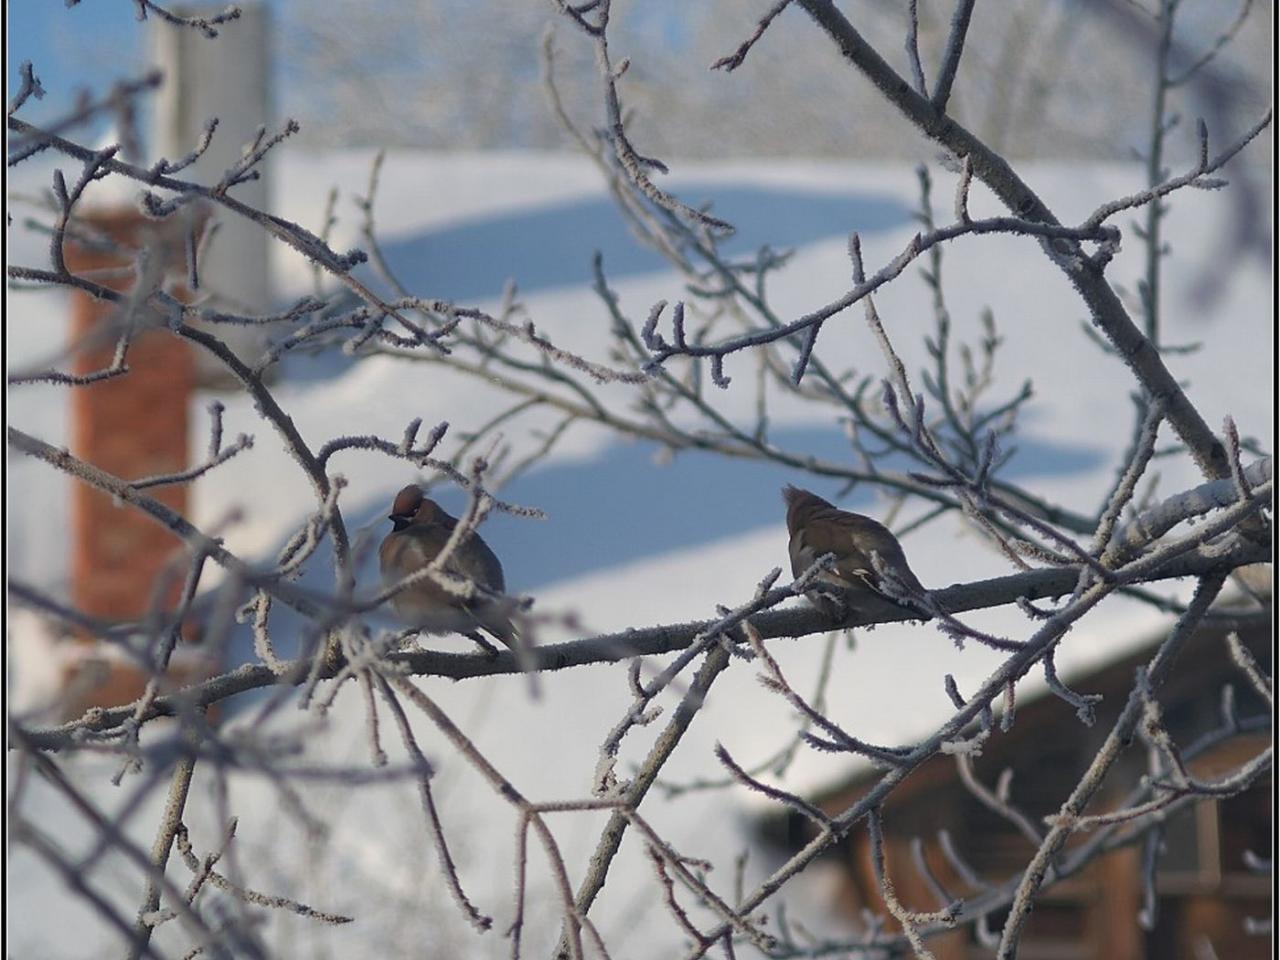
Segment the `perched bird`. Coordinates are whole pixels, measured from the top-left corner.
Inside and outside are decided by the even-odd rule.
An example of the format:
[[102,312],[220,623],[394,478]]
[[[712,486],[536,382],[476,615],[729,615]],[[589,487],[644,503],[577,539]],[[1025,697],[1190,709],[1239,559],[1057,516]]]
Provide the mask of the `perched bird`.
[[[456,633],[464,634],[488,649],[495,649],[476,632],[481,628],[514,650],[519,642],[508,614],[514,605],[479,593],[466,600],[426,577],[391,597],[391,605],[406,622],[428,634]],[[381,575],[388,588],[431,563],[442,551],[459,521],[425,496],[417,485],[408,485],[396,495],[389,518],[395,528],[382,542],[379,552]],[[498,558],[474,530],[456,548],[445,563],[444,571],[470,580],[488,594],[503,594],[505,590],[504,574]]]
[[806,598],[834,619],[843,620],[858,607],[859,598],[874,596],[904,605],[884,589],[881,576],[872,562],[871,553],[877,554],[882,567],[892,572],[908,594],[924,596],[927,592],[910,568],[899,542],[887,528],[871,518],[838,509],[822,498],[792,485],[782,490],[787,507],[786,520],[790,536],[789,549],[793,575],[798,576],[825,554],[833,554],[837,560],[831,568],[819,575],[815,589],[806,592]]

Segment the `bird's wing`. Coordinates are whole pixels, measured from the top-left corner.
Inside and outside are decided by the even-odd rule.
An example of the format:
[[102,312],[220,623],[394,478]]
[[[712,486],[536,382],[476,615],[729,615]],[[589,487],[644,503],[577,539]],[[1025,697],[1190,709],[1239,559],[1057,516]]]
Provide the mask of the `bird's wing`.
[[478,534],[472,533],[468,539],[459,545],[446,566],[451,571],[467,578],[489,591],[497,593],[505,593],[505,581],[501,563],[493,552]]
[[925,589],[908,565],[904,552],[889,530],[873,519],[834,509],[818,521],[809,523],[804,531],[807,544],[816,556],[832,552],[838,559],[832,572],[851,586],[868,588],[893,601],[881,586],[881,577],[871,560],[870,551],[877,553],[882,563],[891,568],[909,591],[925,593]]
[[[928,593],[908,564],[905,554],[899,542],[886,527],[869,518],[857,517],[863,526],[861,532],[862,542],[878,553],[883,564],[888,566],[909,591],[922,594]],[[870,556],[866,559],[870,567]]]
[[831,516],[822,516],[807,524],[797,533],[804,546],[812,555],[813,559],[829,553],[834,555],[836,559],[833,572],[851,584],[868,581],[875,574],[869,559],[855,543],[855,530],[842,520],[850,515],[831,511]]

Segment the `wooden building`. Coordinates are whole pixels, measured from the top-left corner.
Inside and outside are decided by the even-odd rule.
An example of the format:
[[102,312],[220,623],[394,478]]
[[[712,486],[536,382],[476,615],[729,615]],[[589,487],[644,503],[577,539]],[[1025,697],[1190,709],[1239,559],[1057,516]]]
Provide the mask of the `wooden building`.
[[[1271,876],[1247,865],[1246,852],[1269,861],[1273,847],[1272,778],[1269,774],[1243,794],[1222,800],[1203,799],[1169,817],[1156,873],[1157,914],[1151,930],[1141,929],[1136,918],[1142,906],[1142,845],[1134,843],[1099,857],[1073,876],[1042,888],[1022,940],[1019,960],[1248,960],[1273,956],[1271,935],[1246,932],[1246,926],[1272,917]],[[891,794],[884,808],[885,854],[897,895],[909,910],[937,911],[940,902],[913,860],[913,842],[950,896],[963,898],[976,894],[943,851],[938,831],[945,829],[958,856],[987,884],[1000,884],[1023,872],[1034,850],[1030,840],[1012,822],[985,806],[962,781],[956,758],[937,755],[914,772]],[[1004,770],[1012,770],[1009,799],[1044,832],[1044,817],[1057,812],[1109,732],[1131,689],[1136,668],[1148,661],[1158,642],[1070,682],[1077,692],[1103,694],[1093,726],[1084,726],[1067,703],[1046,692],[1017,705],[1015,722],[1007,733],[996,728],[972,766],[978,782],[993,792]],[[1221,725],[1223,687],[1231,685],[1239,717],[1263,717],[1270,711],[1229,658],[1225,626],[1205,624],[1185,648],[1157,693],[1167,728],[1181,748]],[[832,901],[853,920],[867,911],[887,916],[871,863],[868,832],[860,827],[832,857],[843,866]],[[1226,738],[1187,765],[1200,779],[1220,777],[1266,748],[1273,736],[1269,724],[1263,731]],[[1123,753],[1086,813],[1114,810],[1146,770],[1146,750],[1137,742]],[[994,956],[970,924],[929,938],[928,946],[938,960],[973,960]],[[767,839],[793,853],[814,835],[813,824],[796,813],[767,818],[760,826]],[[808,799],[832,815],[849,808],[879,777],[870,769]],[[1273,644],[1269,622],[1236,631],[1270,676]],[[999,935],[1007,908],[989,915],[987,928]],[[1079,833],[1066,851],[1087,838]],[[900,929],[890,920],[885,930]]]

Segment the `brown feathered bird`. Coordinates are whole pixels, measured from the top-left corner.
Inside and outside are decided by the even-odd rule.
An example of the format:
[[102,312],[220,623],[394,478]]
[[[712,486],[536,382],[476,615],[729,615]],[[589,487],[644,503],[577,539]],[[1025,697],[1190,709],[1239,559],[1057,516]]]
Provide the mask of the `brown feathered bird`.
[[790,536],[789,552],[794,576],[799,576],[825,554],[834,554],[835,565],[818,576],[816,588],[806,592],[807,599],[834,619],[843,620],[859,607],[859,599],[873,596],[901,605],[882,585],[882,577],[872,562],[871,553],[877,554],[882,566],[893,573],[907,593],[923,597],[927,592],[909,566],[899,542],[887,528],[869,517],[841,510],[811,492],[789,485],[782,490],[787,507],[786,520]]
[[[422,579],[391,597],[391,605],[406,622],[428,634],[461,633],[492,649],[476,631],[482,629],[514,650],[519,642],[508,613],[515,605],[485,594],[504,594],[505,584],[501,562],[480,536],[473,531],[456,547],[444,565],[444,571],[470,580],[483,590],[469,600],[456,595],[429,578]],[[417,485],[408,485],[396,495],[389,518],[394,528],[381,544],[379,556],[382,578],[388,588],[431,563],[442,551],[459,521],[425,496]]]

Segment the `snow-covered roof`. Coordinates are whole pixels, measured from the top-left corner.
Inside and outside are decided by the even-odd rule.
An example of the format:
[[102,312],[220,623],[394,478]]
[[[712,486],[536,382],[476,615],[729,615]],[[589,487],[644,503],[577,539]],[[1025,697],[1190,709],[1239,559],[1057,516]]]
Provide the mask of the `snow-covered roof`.
[[[513,588],[536,595],[539,610],[573,610],[592,632],[706,618],[718,603],[743,603],[765,572],[788,561],[779,486],[805,478],[779,468],[684,452],[663,466],[652,447],[587,427],[572,430],[545,463],[504,490],[503,496],[548,512],[544,522],[499,517],[484,527]],[[642,318],[655,300],[681,297],[681,282],[652,256],[634,250],[589,163],[553,154],[390,154],[376,207],[389,259],[419,292],[493,308],[508,277],[516,279],[538,329],[594,359],[605,359],[609,323],[590,285],[590,256],[598,247],[625,311]],[[997,374],[1011,392],[1032,376],[1037,394],[1024,415],[1011,472],[1045,499],[1087,512],[1106,490],[1128,438],[1131,381],[1119,360],[1104,357],[1080,330],[1084,308],[1034,242],[992,236],[947,246],[944,266],[955,338],[974,337],[981,308],[993,308],[1004,342]],[[740,250],[765,242],[799,251],[772,289],[781,310],[799,315],[848,289],[847,230],[860,230],[867,263],[887,262],[915,232],[916,183],[901,167],[772,161],[685,165],[663,184],[693,202],[715,198],[717,213],[743,222]],[[1273,342],[1268,265],[1247,257],[1231,263],[1218,300],[1201,306],[1195,295],[1224,242],[1224,205],[1193,190],[1173,199],[1165,228],[1170,241],[1163,341],[1231,343],[1166,359],[1211,424],[1231,413],[1244,434],[1266,438],[1273,431]],[[617,669],[592,666],[547,676],[538,702],[512,680],[425,681],[431,693],[522,791],[545,800],[584,795],[602,738],[625,705],[625,676]],[[941,678],[951,672],[965,693],[990,674],[1000,657],[972,643],[961,652],[932,627],[906,624],[866,631],[836,657],[829,708],[833,719],[872,742],[905,742],[927,733],[952,712]],[[311,376],[297,363],[275,392],[306,440],[369,432],[396,438],[415,416],[462,433],[494,416],[507,400],[484,382],[435,366],[378,358]],[[318,889],[294,894],[376,919],[437,889],[432,857],[395,830],[416,802],[405,787],[370,791],[355,811],[336,806],[329,865],[312,873]],[[238,507],[244,519],[224,531],[228,548],[247,558],[269,556],[313,507],[308,484],[242,396],[224,397],[226,431],[258,434],[256,446],[195,486],[195,522],[211,526]],[[789,711],[754,682],[755,668],[738,665],[721,681],[664,776],[679,782],[707,769],[716,740],[746,764],[768,754],[791,734]],[[489,910],[509,910],[511,825],[508,812],[427,733],[427,750],[443,762],[436,799],[463,842],[463,878]],[[45,466],[10,457],[9,556],[11,573],[57,593],[67,578],[67,483]],[[279,214],[317,230],[329,186],[343,189],[333,247],[358,245],[354,196],[364,192],[373,151],[292,151],[284,147],[273,162]],[[11,906],[25,917],[15,951],[55,956],[80,950],[102,931],[18,848],[9,869],[35,880],[11,887]],[[1057,666],[1067,676],[1096,667],[1144,642],[1166,618],[1145,606],[1115,597],[1063,641]],[[953,520],[908,535],[903,545],[925,585],[938,586],[1008,573],[1008,564]],[[1142,184],[1139,166],[1033,165],[1025,175],[1065,221],[1081,220],[1103,199],[1132,192]],[[694,855],[745,843],[740,823],[725,811],[757,801],[738,792],[729,805],[722,794],[692,793],[653,817]],[[348,452],[334,462],[349,482],[346,500],[352,527],[381,536],[386,504],[413,471],[381,457]],[[268,849],[262,869],[305,856],[305,843],[282,826],[269,782],[247,774],[233,778],[235,808],[244,811],[238,842]],[[11,368],[54,354],[66,328],[63,294],[11,294],[6,335]],[[879,311],[913,371],[926,361],[921,342],[933,323],[926,286],[906,276],[878,296]],[[841,456],[840,429],[794,398],[776,396],[771,417],[778,441]],[[66,442],[65,391],[39,386],[10,391],[9,422],[54,444]],[[878,373],[881,359],[858,315],[828,322],[820,347],[831,364]],[[366,763],[361,701],[352,691],[339,697],[323,742],[327,762]],[[781,665],[802,692],[814,683],[821,637],[775,643]],[[786,785],[799,791],[830,781],[849,761],[807,752],[794,765]],[[311,268],[277,244],[277,283],[285,299],[310,290]],[[421,914],[396,913],[409,931],[462,924],[442,893]],[[583,864],[600,824],[584,817],[564,820],[565,854]],[[1028,630],[1022,613],[1004,607],[971,617],[975,626],[1016,636]],[[7,645],[16,691],[39,678],[41,657]],[[1159,461],[1164,493],[1197,481],[1185,458]],[[48,183],[49,169],[32,162],[14,170],[13,189],[30,192]],[[753,415],[751,391],[730,389],[720,399],[728,415],[746,420]],[[17,233],[10,261],[39,264],[46,247]],[[605,925],[626,923],[630,897],[621,891],[604,903]],[[1112,275],[1135,278],[1141,252],[1127,240]],[[844,503],[874,514],[878,504],[859,491]],[[203,413],[193,423],[193,448],[203,449],[207,425]],[[79,774],[98,788],[103,773],[86,763]],[[747,377],[748,361],[729,359],[726,372]],[[974,189],[975,216],[996,203]],[[131,830],[152,822],[147,806],[131,819]],[[323,933],[336,955],[347,933]],[[649,870],[638,855],[623,870]],[[495,956],[506,942],[486,939]]]

